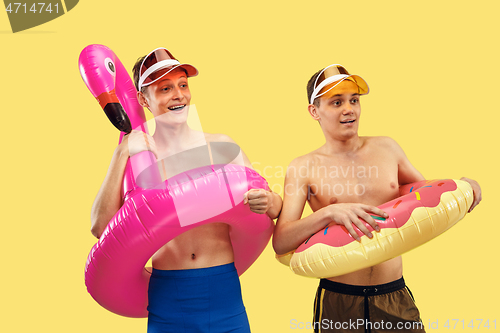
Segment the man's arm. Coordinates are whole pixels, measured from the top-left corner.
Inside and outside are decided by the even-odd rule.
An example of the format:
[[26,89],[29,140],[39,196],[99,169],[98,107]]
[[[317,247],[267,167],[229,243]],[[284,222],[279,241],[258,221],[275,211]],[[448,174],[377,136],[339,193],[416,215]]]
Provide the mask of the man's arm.
[[244,198],[244,204],[249,204],[251,211],[260,214],[266,213],[272,220],[278,217],[281,211],[282,207],[282,200],[280,196],[276,193],[271,190],[268,191],[263,189],[252,189],[245,193]]
[[474,197],[474,201],[470,208],[468,212],[470,213],[480,202],[482,199],[482,192],[480,186],[477,181],[464,177],[462,177],[461,180],[468,182],[471,186],[473,190]]
[[91,211],[91,232],[95,237],[100,238],[107,224],[120,208],[122,204],[121,193],[120,194],[125,167],[129,157],[129,154],[127,144],[122,143],[127,140],[124,139],[121,144],[117,146],[114,152],[106,175],[93,203]]
[[121,189],[126,164],[130,156],[132,156],[142,151],[149,150],[156,154],[156,146],[154,140],[150,135],[146,134],[141,131],[134,130],[129,134],[124,136],[122,142],[116,148],[114,152],[106,175],[93,203],[91,211],[91,232],[95,237],[100,238],[104,230],[111,219],[122,206]]
[[[409,161],[401,147],[396,143],[393,139],[387,138],[391,149],[398,157],[398,174],[399,182],[400,186],[411,183],[420,181],[425,179],[422,175]],[[482,192],[480,186],[477,181],[464,177],[460,179],[467,182],[471,185],[474,195],[474,201],[469,210],[470,213],[479,203],[482,199]]]
[[297,158],[290,164],[285,178],[283,207],[276,226],[273,237],[273,248],[277,254],[284,254],[296,249],[307,238],[327,225],[330,221],[326,215],[318,212],[316,212],[301,220],[301,216],[307,199],[308,185],[308,179],[300,175],[294,171],[299,170],[301,163],[301,158]]
[[308,177],[294,171],[301,170],[302,165],[306,160],[303,156],[294,160],[289,166],[285,180],[283,206],[282,211],[277,223],[273,238],[273,248],[277,254],[284,254],[296,249],[299,245],[312,235],[325,227],[331,223],[342,225],[346,228],[353,237],[359,241],[360,239],[353,226],[354,225],[365,234],[372,238],[370,231],[363,225],[363,220],[370,224],[376,230],[380,230],[374,219],[369,215],[370,213],[387,217],[388,215],[377,207],[361,204],[351,204],[347,203],[331,204],[316,211],[310,215],[302,219],[301,217],[307,199],[308,189]]

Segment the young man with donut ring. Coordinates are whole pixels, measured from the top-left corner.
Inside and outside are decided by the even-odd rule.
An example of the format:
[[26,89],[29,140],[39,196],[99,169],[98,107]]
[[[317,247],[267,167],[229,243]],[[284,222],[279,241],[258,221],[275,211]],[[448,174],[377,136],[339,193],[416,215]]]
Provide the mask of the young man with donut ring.
[[[251,332],[241,296],[240,282],[234,265],[234,258],[228,225],[221,223],[211,223],[187,231],[166,244],[152,256],[153,272],[149,283],[148,332],[231,332],[246,333]],[[193,130],[188,126],[187,121],[191,98],[188,79],[198,74],[197,69],[191,65],[179,63],[169,51],[160,47],[138,60],[133,69],[135,84],[139,103],[150,110],[155,117],[156,127],[154,138],[140,131],[133,131],[125,137],[115,150],[106,176],[93,204],[91,216],[93,235],[99,238],[107,224],[123,204],[120,191],[126,163],[131,156],[145,150],[153,151],[159,161],[170,160],[176,163],[163,163],[162,177],[167,178],[203,163],[211,163],[216,156],[224,155],[224,151],[215,151],[215,142],[235,143],[232,139],[222,134],[211,134]],[[270,191],[253,189],[245,194],[244,202],[254,212],[267,215],[272,219],[277,217],[281,209],[281,196]],[[248,159],[241,150],[238,158],[225,163],[239,163],[252,168]],[[192,209],[197,209],[194,202]]]
[[[370,92],[367,83],[358,75],[350,75],[342,65],[331,65],[315,73],[308,82],[307,89],[309,103],[308,110],[312,118],[318,121],[327,142],[319,148],[292,161],[287,171],[282,211],[277,223],[273,239],[273,246],[277,254],[285,254],[295,249],[313,234],[329,225],[343,225],[354,238],[359,241],[355,227],[372,239],[372,234],[359,219],[366,221],[376,231],[381,230],[370,214],[388,217],[386,213],[376,207],[399,196],[399,186],[423,180],[422,174],[412,165],[399,145],[390,137],[362,137],[357,135],[361,112],[360,96]],[[390,322],[394,332],[398,326],[409,332],[424,332],[419,313],[412,296],[403,279],[402,258],[396,257],[380,264],[351,273],[321,280],[316,295],[313,320],[315,332],[377,332],[376,327],[386,329],[380,324]],[[475,180],[461,178],[471,184],[474,191],[474,201],[470,211],[481,201],[481,188]],[[307,201],[314,213],[301,219],[302,212]],[[341,172],[331,173],[332,167]],[[349,325],[354,322],[364,325]]]

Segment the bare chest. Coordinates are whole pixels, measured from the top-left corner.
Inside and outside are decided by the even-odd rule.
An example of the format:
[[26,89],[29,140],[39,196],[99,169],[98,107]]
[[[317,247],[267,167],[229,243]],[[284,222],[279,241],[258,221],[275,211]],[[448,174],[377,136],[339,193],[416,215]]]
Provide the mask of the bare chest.
[[363,203],[377,206],[396,197],[399,193],[398,172],[398,165],[396,160],[390,156],[384,156],[383,152],[379,152],[368,155],[363,154],[350,158],[344,158],[332,157],[330,158],[322,157],[315,159],[308,169],[309,186],[308,199],[309,204],[314,211],[333,203]]

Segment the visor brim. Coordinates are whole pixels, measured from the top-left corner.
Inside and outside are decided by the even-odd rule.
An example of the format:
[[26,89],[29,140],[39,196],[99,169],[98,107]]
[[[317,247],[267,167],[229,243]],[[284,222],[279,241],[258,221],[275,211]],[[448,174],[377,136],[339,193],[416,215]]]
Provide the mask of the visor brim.
[[316,98],[323,96],[342,82],[346,80],[348,80],[355,83],[358,87],[358,91],[359,95],[365,95],[369,93],[369,88],[365,80],[360,77],[361,76],[355,75],[349,75],[339,80],[333,82],[327,85],[322,89],[319,91]]
[[145,86],[147,86],[155,82],[160,79],[174,70],[178,68],[181,68],[185,70],[187,74],[187,77],[192,77],[197,76],[199,72],[198,71],[194,66],[187,64],[182,64],[178,65],[172,66],[165,68],[161,68],[154,72],[149,75],[144,81],[139,89]]

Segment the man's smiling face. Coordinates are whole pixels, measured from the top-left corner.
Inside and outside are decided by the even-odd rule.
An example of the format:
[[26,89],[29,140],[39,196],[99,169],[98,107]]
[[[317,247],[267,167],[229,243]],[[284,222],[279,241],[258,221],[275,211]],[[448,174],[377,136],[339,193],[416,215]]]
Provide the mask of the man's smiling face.
[[168,113],[170,113],[174,116],[182,115],[186,114],[191,98],[191,94],[188,85],[187,76],[185,72],[182,68],[177,68],[147,87],[147,92],[145,96],[149,109],[155,117]]

